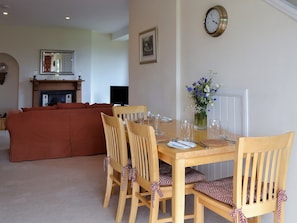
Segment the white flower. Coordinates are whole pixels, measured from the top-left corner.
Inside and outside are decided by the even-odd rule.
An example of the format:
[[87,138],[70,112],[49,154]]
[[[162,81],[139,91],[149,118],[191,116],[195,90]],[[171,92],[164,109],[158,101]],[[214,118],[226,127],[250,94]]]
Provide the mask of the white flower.
[[206,85],[204,89],[204,92],[209,93],[210,92],[210,88],[209,85]]
[[[206,115],[207,107],[208,105],[213,106],[216,100],[214,96],[219,88],[221,87],[221,84],[215,84],[214,87],[211,86],[212,82],[212,77],[208,78],[202,77],[196,82],[195,82],[190,86],[186,86],[187,90],[188,91],[191,98],[193,99],[194,103],[194,109],[195,113],[202,113]],[[210,74],[216,74],[211,71]]]

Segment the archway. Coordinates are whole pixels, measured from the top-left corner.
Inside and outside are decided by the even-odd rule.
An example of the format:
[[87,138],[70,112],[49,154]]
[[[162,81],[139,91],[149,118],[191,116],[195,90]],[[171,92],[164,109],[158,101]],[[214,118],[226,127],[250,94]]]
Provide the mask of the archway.
[[8,54],[4,53],[0,53],[0,61],[1,63],[5,63],[8,67],[7,72],[4,83],[0,86],[0,115],[2,115],[7,112],[11,110],[18,109],[18,105],[19,73],[19,67],[18,63],[15,58]]

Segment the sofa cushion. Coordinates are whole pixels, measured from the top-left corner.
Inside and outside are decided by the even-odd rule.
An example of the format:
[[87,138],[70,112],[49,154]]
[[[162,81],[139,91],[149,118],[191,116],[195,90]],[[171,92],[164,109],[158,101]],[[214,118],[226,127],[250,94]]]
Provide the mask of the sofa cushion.
[[51,106],[38,107],[26,108],[22,108],[23,113],[24,112],[35,111],[42,111],[53,110],[57,109],[57,106],[55,105]]
[[101,112],[102,112],[108,115],[112,115],[112,109],[110,108],[104,107],[102,108],[79,109],[71,110],[69,112],[71,123],[70,135],[72,148],[72,155],[75,156],[89,155],[101,153],[106,153],[105,141],[105,137],[101,117]]
[[57,103],[57,108],[60,109],[75,109],[79,108],[79,109],[83,108],[87,108],[89,105],[89,103]]

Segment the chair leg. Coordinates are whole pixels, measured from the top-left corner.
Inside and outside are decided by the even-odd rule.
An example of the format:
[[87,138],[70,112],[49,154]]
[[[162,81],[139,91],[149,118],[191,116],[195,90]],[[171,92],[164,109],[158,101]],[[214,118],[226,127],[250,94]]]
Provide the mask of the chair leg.
[[204,223],[204,207],[199,201],[199,200],[198,196],[194,195],[194,223]]
[[132,195],[131,201],[130,214],[129,219],[129,223],[135,223],[136,221],[137,214],[139,202],[138,196],[137,198],[136,194],[139,193],[140,189],[139,184],[138,184],[135,182],[133,182]]
[[255,216],[257,217],[250,218],[248,219],[248,223],[261,223],[261,216]]
[[[277,210],[273,212],[274,218],[274,223],[284,223],[284,204],[280,204],[283,206],[281,206],[281,210],[280,214]],[[278,220],[279,217],[279,222]],[[283,201],[282,203],[284,203]]]
[[109,204],[110,199],[112,191],[113,185],[113,181],[111,177],[110,178],[110,173],[111,175],[113,171],[109,170],[111,168],[108,168],[107,174],[107,178],[106,187],[105,196],[103,204],[103,207],[106,208]]
[[161,209],[162,213],[166,213],[166,200],[162,200],[164,201],[161,201]]
[[119,190],[120,190],[119,194],[119,198],[117,210],[116,219],[116,223],[118,223],[122,221],[122,219],[126,202],[128,190],[128,179],[124,180],[122,176],[121,178],[121,184],[125,184],[126,185],[121,185]]
[[150,208],[150,218],[149,223],[153,223],[157,222],[158,218],[159,211],[159,207],[160,199],[159,201],[159,196],[156,192],[155,196],[154,201],[151,201]]

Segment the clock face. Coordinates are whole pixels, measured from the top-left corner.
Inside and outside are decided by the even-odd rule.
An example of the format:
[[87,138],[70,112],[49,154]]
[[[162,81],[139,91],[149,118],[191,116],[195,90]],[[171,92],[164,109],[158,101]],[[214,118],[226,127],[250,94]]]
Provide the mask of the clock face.
[[219,12],[215,9],[211,9],[208,13],[205,20],[205,26],[208,33],[213,33],[218,29],[220,21],[220,17]]
[[225,30],[227,26],[228,18],[227,12],[223,6],[218,5],[211,8],[207,11],[205,19],[205,24],[204,22],[206,32],[211,36],[214,37],[220,36]]

